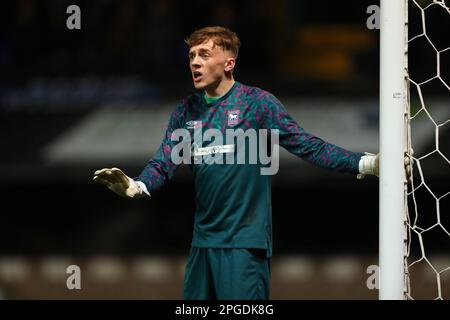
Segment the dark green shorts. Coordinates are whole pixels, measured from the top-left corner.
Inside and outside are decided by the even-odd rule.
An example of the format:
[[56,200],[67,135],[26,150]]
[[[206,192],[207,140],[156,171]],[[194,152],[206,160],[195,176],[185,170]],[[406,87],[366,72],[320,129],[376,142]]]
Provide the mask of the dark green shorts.
[[224,300],[246,300],[269,299],[270,283],[270,258],[266,258],[266,251],[259,249],[209,248],[204,248],[192,247],[190,253],[186,267],[183,295],[183,298],[187,300],[213,300],[217,299]]

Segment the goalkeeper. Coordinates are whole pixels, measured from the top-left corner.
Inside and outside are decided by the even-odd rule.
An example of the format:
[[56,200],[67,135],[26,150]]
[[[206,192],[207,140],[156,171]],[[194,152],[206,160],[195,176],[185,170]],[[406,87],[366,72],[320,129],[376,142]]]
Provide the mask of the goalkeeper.
[[[148,163],[139,176],[133,179],[117,168],[107,168],[95,172],[94,181],[105,185],[120,196],[130,198],[149,197],[152,192],[161,188],[173,175],[178,166],[172,159],[172,151],[178,141],[171,141],[176,129],[187,129],[191,135],[200,123],[203,127],[219,129],[225,136],[227,129],[278,129],[279,144],[290,152],[315,165],[340,172],[363,176],[367,174],[378,175],[378,156],[352,152],[326,142],[304,130],[288,113],[280,101],[272,94],[259,88],[248,86],[235,81],[233,75],[240,45],[240,41],[235,33],[223,27],[207,27],[196,31],[186,40],[189,50],[190,65],[194,86],[199,91],[178,104],[171,116],[162,144],[156,154]],[[190,163],[195,181],[196,203],[193,238],[186,268],[183,293],[184,299],[269,299],[270,285],[270,260],[272,253],[271,177],[260,173],[261,165],[242,164]],[[204,155],[220,154],[229,156],[234,150],[225,145],[212,149],[211,142],[205,141],[196,149]]]

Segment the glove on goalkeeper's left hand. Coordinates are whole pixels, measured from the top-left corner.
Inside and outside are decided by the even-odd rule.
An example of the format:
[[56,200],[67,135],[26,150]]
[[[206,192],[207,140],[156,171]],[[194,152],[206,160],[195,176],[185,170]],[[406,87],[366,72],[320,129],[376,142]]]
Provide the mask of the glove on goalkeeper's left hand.
[[357,176],[358,179],[362,179],[366,175],[374,175],[378,177],[379,177],[379,152],[377,155],[371,154],[366,152],[364,156],[361,157],[359,164],[359,169],[360,173]]
[[[378,153],[377,155],[366,153],[363,157],[362,155],[359,165],[360,172],[357,176],[358,179],[363,179],[366,174],[370,174],[379,177],[379,158],[380,154]],[[412,170],[412,162],[409,156],[405,154],[404,161],[405,175],[407,182],[411,182]]]

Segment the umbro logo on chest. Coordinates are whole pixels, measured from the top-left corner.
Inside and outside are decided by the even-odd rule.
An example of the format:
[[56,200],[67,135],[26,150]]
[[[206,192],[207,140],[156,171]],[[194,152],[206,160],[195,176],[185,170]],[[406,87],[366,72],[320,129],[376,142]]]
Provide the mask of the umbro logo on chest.
[[187,122],[186,123],[186,128],[189,129],[193,129],[201,127],[201,125],[202,121],[198,121],[192,120]]

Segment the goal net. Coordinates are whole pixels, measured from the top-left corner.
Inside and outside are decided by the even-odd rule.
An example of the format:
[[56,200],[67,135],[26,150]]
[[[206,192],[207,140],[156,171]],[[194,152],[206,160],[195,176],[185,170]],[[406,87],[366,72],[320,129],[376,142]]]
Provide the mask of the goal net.
[[448,34],[450,27],[450,0],[407,0],[406,25],[408,29],[407,38],[407,60],[406,79],[407,91],[405,120],[406,154],[413,163],[411,176],[405,187],[405,223],[406,229],[405,266],[405,299],[450,299],[450,38]]

